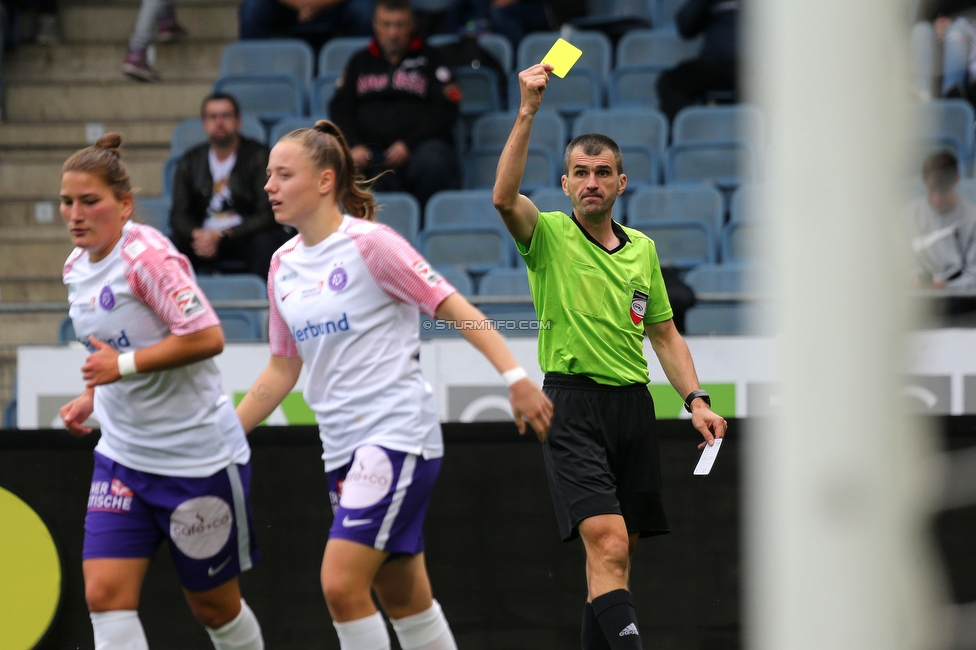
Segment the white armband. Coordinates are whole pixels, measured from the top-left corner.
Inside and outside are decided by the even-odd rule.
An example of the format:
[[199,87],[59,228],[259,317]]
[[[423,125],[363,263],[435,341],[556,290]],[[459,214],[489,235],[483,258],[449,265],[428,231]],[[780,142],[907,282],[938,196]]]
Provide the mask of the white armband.
[[528,377],[526,371],[521,367],[516,367],[516,368],[503,372],[502,377],[506,383],[507,386],[510,387],[517,382]]
[[121,376],[123,377],[137,373],[136,363],[134,358],[135,352],[129,352],[118,355],[118,369]]

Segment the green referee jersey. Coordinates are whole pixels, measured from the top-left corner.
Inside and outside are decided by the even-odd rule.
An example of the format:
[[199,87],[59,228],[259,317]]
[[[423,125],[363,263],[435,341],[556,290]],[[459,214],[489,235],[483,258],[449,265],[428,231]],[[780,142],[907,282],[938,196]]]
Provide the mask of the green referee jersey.
[[517,246],[527,265],[529,283],[538,319],[542,324],[549,323],[549,328],[540,327],[538,345],[540,366],[543,372],[584,375],[602,384],[617,386],[649,382],[646,358],[643,353],[644,324],[661,322],[672,318],[672,312],[666,291],[654,242],[641,232],[611,222],[613,230],[622,243],[616,250],[609,251],[587,234],[575,217],[559,212],[540,212],[529,247]]

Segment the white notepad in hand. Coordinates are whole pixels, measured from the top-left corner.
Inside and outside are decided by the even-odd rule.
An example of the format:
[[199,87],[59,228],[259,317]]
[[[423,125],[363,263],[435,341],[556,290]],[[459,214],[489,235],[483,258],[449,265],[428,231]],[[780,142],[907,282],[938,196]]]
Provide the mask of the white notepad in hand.
[[720,449],[723,438],[716,438],[713,445],[706,445],[703,450],[702,454],[694,471],[694,475],[708,475],[712,467]]

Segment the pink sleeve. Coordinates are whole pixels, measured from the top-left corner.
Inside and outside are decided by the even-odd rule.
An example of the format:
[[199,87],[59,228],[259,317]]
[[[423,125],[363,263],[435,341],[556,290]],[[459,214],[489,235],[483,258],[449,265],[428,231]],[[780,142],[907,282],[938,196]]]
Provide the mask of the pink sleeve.
[[134,257],[126,259],[127,263],[126,278],[134,296],[153,310],[175,335],[186,335],[220,324],[219,319],[206,297],[196,284],[188,259],[172,250],[147,246]]
[[456,292],[455,288],[437,273],[428,263],[405,239],[392,229],[383,225],[378,225],[367,232],[353,237],[356,246],[374,280],[388,295],[401,302],[419,307],[423,312],[432,317],[444,299]]
[[272,355],[284,357],[298,357],[299,353],[290,329],[281,316],[277,306],[274,289],[274,277],[280,265],[280,254],[273,257],[270,267],[267,283],[267,289],[269,304],[269,335],[270,351]]

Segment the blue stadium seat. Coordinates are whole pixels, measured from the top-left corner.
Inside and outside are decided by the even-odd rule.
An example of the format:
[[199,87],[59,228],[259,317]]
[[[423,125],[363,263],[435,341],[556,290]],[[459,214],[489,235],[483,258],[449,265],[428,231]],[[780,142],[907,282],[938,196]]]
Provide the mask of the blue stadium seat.
[[175,177],[176,167],[180,157],[171,155],[164,164],[163,169],[163,194],[167,199],[171,198],[175,181]]
[[68,343],[77,341],[77,337],[73,325],[71,318],[66,316],[60,323],[58,333],[58,339],[59,343]]
[[305,84],[301,84],[292,77],[283,75],[262,75],[243,77],[222,77],[215,82],[214,91],[229,93],[237,99],[243,113],[255,114],[263,119],[273,121],[291,115],[304,115],[306,106]]
[[216,309],[217,316],[220,319],[226,342],[233,342],[261,341],[264,337],[262,330],[261,320],[248,310],[236,309]]
[[624,192],[628,194],[648,186],[657,186],[661,183],[662,169],[661,158],[653,148],[647,146],[634,144],[624,144],[620,145],[624,166],[624,171],[627,177],[627,184]]
[[952,143],[961,154],[960,162],[968,162],[972,155],[974,132],[974,121],[976,121],[976,113],[970,103],[962,99],[942,99],[920,104],[921,124],[919,135],[924,140],[940,140],[947,143]]
[[640,29],[627,32],[619,41],[616,51],[616,68],[634,66],[647,66],[660,70],[669,69],[683,61],[697,57],[701,41],[700,39],[684,40],[672,29]]
[[[563,79],[553,76],[547,85],[544,102],[541,107],[543,111],[555,111],[567,117],[573,117],[588,109],[601,107],[603,103],[603,84],[597,73],[590,69],[576,65]],[[510,75],[509,82],[508,97],[518,98],[520,94],[517,70]]]
[[699,303],[687,311],[685,318],[685,334],[692,336],[764,334],[770,333],[772,316],[770,305],[763,303],[735,302],[711,302],[707,303]]
[[721,233],[721,258],[723,264],[742,262],[756,262],[753,247],[753,234],[748,231],[763,227],[763,222],[757,221],[741,221],[727,223]]
[[262,75],[284,75],[293,77],[301,86],[307,86],[312,78],[314,62],[314,53],[309,44],[300,39],[263,39],[259,40],[238,40],[226,46],[221,58],[220,77],[232,77]]
[[412,246],[417,247],[421,217],[419,202],[410,194],[399,192],[389,192],[387,193],[374,193],[373,197],[379,208],[376,214],[376,221],[391,227],[404,237]]
[[16,389],[14,395],[4,408],[3,415],[3,428],[8,429],[17,429],[17,402]]
[[201,275],[197,277],[197,284],[210,301],[233,300],[267,300],[267,287],[266,282],[256,276],[248,274],[234,274],[217,276]]
[[664,28],[674,29],[675,14],[680,7],[684,2],[684,0],[656,0],[654,25]]
[[[588,68],[596,73],[601,81],[608,76],[612,62],[612,46],[608,37],[601,32],[593,31],[575,30],[565,39],[582,51],[582,55],[575,65],[574,70],[578,67]],[[540,62],[556,41],[561,36],[559,32],[535,32],[525,36],[519,43],[516,58],[518,72]],[[516,98],[520,95],[509,95]]]
[[613,70],[608,81],[608,104],[611,108],[628,107],[658,108],[659,102],[656,92],[657,80],[661,73],[660,69],[650,66],[629,66]]
[[165,235],[169,236],[170,232],[169,214],[170,210],[169,200],[165,197],[140,197],[135,200],[135,216],[143,223],[157,229]]
[[[563,158],[565,147],[568,141],[565,122],[558,114],[547,112],[536,113],[530,138],[530,145],[549,148],[558,162]],[[491,113],[479,117],[472,126],[472,147],[502,147],[507,141],[515,121],[516,113]],[[559,164],[560,170],[563,164]]]
[[488,190],[446,190],[434,194],[425,206],[424,228],[451,226],[501,226],[501,220],[492,202],[492,192]]
[[636,222],[675,221],[691,221],[705,224],[714,232],[718,232],[723,225],[724,215],[723,197],[717,190],[706,185],[693,185],[689,184],[642,188],[629,199],[627,212],[630,221]]
[[[466,154],[463,163],[465,189],[491,189],[494,185],[497,166],[502,149],[501,147],[476,147]],[[529,146],[522,178],[521,193],[528,193],[540,188],[556,186],[559,168],[548,148]]]
[[649,147],[663,158],[666,151],[668,135],[668,123],[666,117],[658,110],[642,108],[611,108],[609,109],[592,109],[585,111],[576,118],[573,128],[573,137],[586,133],[601,133],[613,139],[620,145],[633,144]]
[[314,127],[315,122],[319,119],[328,119],[323,115],[315,115],[313,116],[291,116],[283,118],[277,122],[271,127],[269,141],[272,147],[285,135],[299,128],[309,128]]
[[477,38],[478,44],[495,58],[497,62],[501,65],[503,72],[507,74],[512,71],[514,56],[513,48],[510,41],[506,37],[499,34],[490,34],[480,34]]
[[465,271],[459,270],[450,266],[433,267],[434,269],[460,293],[468,298],[475,295],[473,283],[470,276]]
[[489,271],[481,280],[479,288],[479,295],[488,296],[530,296],[530,291],[527,273],[524,268],[497,268]]
[[313,80],[309,88],[309,98],[310,112],[313,114],[329,115],[329,106],[336,89],[335,85],[338,78],[337,74],[329,74],[326,76],[320,76]]
[[328,40],[320,51],[318,58],[318,76],[325,76],[330,74],[339,75],[344,71],[349,59],[357,52],[366,48],[370,41],[370,37],[338,37]]
[[744,143],[727,142],[707,143],[691,143],[673,144],[668,151],[665,177],[667,183],[694,182],[702,182],[713,183],[721,189],[731,190],[745,182],[750,182],[756,180],[756,164],[752,149]]
[[732,195],[730,203],[730,222],[761,221],[766,219],[762,203],[764,186],[757,183],[747,183],[740,186]]
[[746,142],[758,153],[765,149],[765,124],[763,115],[757,107],[743,104],[715,106],[693,106],[683,109],[676,115],[672,130],[672,139],[673,143],[731,141]]
[[[506,336],[538,336],[538,328],[531,325],[536,322],[536,311],[531,301],[508,303],[481,303],[478,308],[487,316],[495,321],[496,328]],[[481,280],[479,286],[479,295],[484,296],[531,297],[526,269],[522,267],[513,269],[491,269]]]
[[632,221],[628,227],[641,231],[654,241],[661,264],[674,266],[680,269],[688,269],[701,264],[715,262],[715,246],[711,228],[700,222],[690,221]]
[[[201,120],[196,118],[180,121],[171,137],[171,143],[170,156],[180,156],[187,150],[207,140]],[[244,137],[265,144],[267,143],[267,137],[264,127],[259,119],[250,115],[243,115],[241,119],[241,125],[240,134]]]
[[459,107],[460,114],[465,117],[473,117],[502,110],[502,101],[498,84],[498,79],[494,71],[486,68],[456,67],[453,71],[455,79],[460,88],[462,98]]
[[511,238],[501,227],[481,226],[454,226],[432,227],[427,226],[420,234],[420,251],[431,265],[437,267],[446,266],[476,274],[482,274],[495,267],[510,267],[513,256]]
[[428,46],[438,48],[457,43],[460,41],[460,36],[455,33],[444,33],[440,34],[431,34],[426,39],[426,43]]

